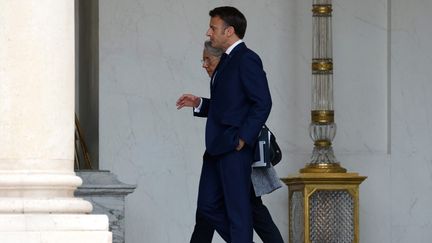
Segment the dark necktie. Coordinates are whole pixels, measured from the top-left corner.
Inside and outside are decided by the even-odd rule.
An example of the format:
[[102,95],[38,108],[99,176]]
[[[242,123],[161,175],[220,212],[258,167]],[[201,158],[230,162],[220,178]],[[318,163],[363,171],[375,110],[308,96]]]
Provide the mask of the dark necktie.
[[223,53],[217,66],[215,70],[215,74],[213,75],[211,84],[213,85],[218,71],[223,64],[225,60],[226,60],[229,55],[225,53]]
[[223,53],[220,59],[219,66],[221,66],[221,64],[225,61],[228,56],[228,54],[227,53]]

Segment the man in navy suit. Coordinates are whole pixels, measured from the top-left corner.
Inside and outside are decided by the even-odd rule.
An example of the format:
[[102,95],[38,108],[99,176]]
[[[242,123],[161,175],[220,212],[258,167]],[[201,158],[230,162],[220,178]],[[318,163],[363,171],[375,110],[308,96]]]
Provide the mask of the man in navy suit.
[[251,166],[253,159],[253,150],[258,135],[270,112],[272,103],[265,72],[259,56],[247,47],[242,40],[245,34],[247,22],[243,14],[234,7],[219,7],[210,11],[210,24],[207,33],[213,47],[221,49],[225,51],[212,77],[210,86],[210,98],[202,98],[191,95],[183,95],[177,102],[177,109],[187,106],[195,107],[194,116],[207,117],[206,130],[206,147],[200,181],[199,189],[197,214],[207,220],[225,241],[235,243],[252,243],[252,212],[250,200],[251,196]]
[[[267,208],[263,203],[260,196],[256,196],[254,189],[252,189],[251,198],[253,224],[253,228],[264,243],[283,243],[283,239]],[[190,243],[211,243],[214,234],[214,230],[213,228],[202,215],[197,214],[195,226],[191,238]],[[218,48],[214,48],[208,39],[204,44],[202,66],[211,78],[219,62],[221,56],[224,51]],[[280,187],[278,184],[264,183],[259,183],[251,187],[260,186],[259,195],[266,194]],[[272,180],[279,180],[275,174],[274,178],[271,173],[265,171],[271,169],[259,168],[255,168],[255,172],[259,171],[265,174],[265,178]],[[260,173],[254,173],[254,168],[252,171],[252,178],[259,178],[259,181],[267,181],[261,177],[256,177],[264,175]]]

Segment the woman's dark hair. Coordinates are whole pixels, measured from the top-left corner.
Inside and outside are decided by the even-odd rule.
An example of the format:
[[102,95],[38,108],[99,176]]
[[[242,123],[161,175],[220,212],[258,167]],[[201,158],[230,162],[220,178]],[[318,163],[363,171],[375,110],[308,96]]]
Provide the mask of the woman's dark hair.
[[221,6],[223,7],[218,7],[210,11],[209,14],[212,18],[217,16],[223,20],[227,26],[232,26],[237,36],[241,39],[244,37],[246,31],[247,23],[245,16],[237,9],[233,7],[229,6]]

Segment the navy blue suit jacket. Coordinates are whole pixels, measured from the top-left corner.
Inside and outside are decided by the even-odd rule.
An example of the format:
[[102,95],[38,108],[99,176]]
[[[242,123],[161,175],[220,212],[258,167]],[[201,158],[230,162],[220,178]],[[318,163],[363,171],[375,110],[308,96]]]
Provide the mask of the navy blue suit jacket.
[[234,150],[239,143],[239,138],[243,139],[248,147],[253,148],[262,126],[266,121],[270,113],[272,103],[267,80],[261,60],[257,54],[246,47],[245,43],[241,43],[232,50],[230,54],[225,60],[220,62],[214,74],[215,76],[211,86],[210,99],[203,98],[201,109],[199,113],[194,112],[194,116],[207,117],[206,130],[206,149],[207,153],[213,156],[220,155]]

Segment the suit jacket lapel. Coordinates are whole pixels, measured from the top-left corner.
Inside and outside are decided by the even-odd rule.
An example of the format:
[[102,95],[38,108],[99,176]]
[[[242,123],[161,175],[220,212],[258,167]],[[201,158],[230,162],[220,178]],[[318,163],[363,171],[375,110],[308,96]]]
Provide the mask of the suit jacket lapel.
[[242,49],[246,47],[245,43],[243,42],[242,42],[234,48],[228,56],[222,60],[222,57],[220,62],[217,66],[212,78],[213,82],[214,83],[210,85],[213,90],[216,86],[219,81],[220,83],[220,78],[222,73],[225,68],[229,63],[234,55],[235,55]]

